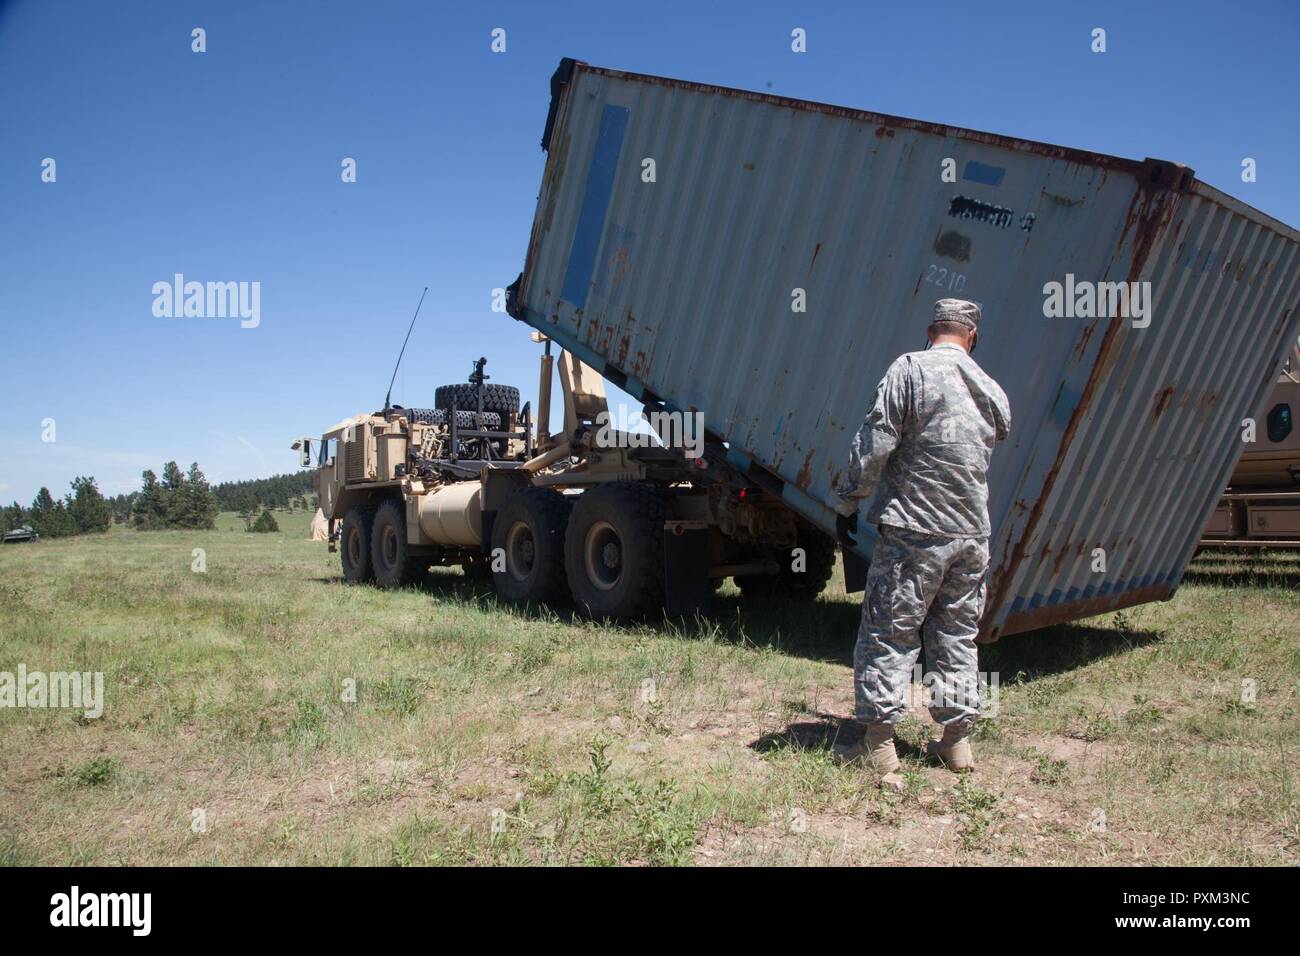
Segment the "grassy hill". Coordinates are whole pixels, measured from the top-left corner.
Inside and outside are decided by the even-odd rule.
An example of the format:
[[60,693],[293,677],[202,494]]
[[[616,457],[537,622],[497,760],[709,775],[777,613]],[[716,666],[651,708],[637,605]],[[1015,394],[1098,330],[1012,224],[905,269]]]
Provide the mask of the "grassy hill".
[[[272,509],[272,513],[280,530],[280,534],[293,538],[307,538],[314,511],[299,510],[288,511]],[[246,533],[243,519],[235,512],[219,512],[216,521],[217,531]]]

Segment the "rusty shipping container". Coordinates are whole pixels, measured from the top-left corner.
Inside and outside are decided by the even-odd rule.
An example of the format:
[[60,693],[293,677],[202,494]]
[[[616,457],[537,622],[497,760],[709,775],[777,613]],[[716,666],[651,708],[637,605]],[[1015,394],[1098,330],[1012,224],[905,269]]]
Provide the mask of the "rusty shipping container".
[[[863,111],[605,69],[565,59],[555,74],[542,144],[548,155],[524,269],[508,298],[510,314],[547,334],[639,400],[702,413],[709,429],[728,443],[730,459],[828,532],[835,519],[825,502],[881,375],[896,355],[923,347],[934,300],[952,295],[980,302],[985,313],[976,359],[1005,387],[1013,407],[1013,436],[996,450],[991,471],[992,574],[982,640],[1171,596],[1239,453],[1241,419],[1258,414],[1300,320],[1300,232],[1195,179],[1193,171],[1170,161],[1137,161]],[[1087,316],[1087,301],[1075,301],[1075,317],[1045,318],[1045,283],[1149,282],[1149,317]],[[875,529],[863,529],[858,550],[869,557]]]

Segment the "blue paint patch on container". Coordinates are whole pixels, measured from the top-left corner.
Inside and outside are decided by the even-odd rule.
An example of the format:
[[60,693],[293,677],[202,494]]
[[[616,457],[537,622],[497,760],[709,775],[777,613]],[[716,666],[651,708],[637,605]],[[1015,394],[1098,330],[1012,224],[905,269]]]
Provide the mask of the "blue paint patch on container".
[[630,109],[606,104],[602,115],[586,181],[584,195],[572,244],[560,298],[580,309],[586,307],[592,279],[626,132],[630,117]]
[[1004,168],[981,163],[970,159],[965,164],[962,175],[964,180],[994,187],[1000,186],[1005,176]]

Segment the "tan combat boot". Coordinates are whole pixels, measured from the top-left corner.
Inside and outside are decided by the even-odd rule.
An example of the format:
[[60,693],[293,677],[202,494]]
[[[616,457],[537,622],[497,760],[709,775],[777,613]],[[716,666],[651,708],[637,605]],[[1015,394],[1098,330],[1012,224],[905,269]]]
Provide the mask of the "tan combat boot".
[[900,763],[894,746],[894,726],[888,723],[874,723],[866,725],[866,733],[854,744],[837,743],[833,749],[833,758],[837,763],[846,764],[853,763],[866,758],[874,770],[885,775],[899,769]]
[[975,765],[969,739],[969,728],[950,725],[944,728],[944,733],[940,739],[930,741],[927,745],[927,754],[938,759],[951,771],[960,773],[972,771]]

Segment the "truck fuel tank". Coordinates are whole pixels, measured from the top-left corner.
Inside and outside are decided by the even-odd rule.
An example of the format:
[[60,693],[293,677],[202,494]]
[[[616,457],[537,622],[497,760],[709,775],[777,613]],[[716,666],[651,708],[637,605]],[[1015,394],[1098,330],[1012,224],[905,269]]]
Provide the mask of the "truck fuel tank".
[[480,545],[481,527],[480,483],[476,480],[444,484],[430,492],[413,499],[417,503],[419,528],[438,545],[476,548]]

